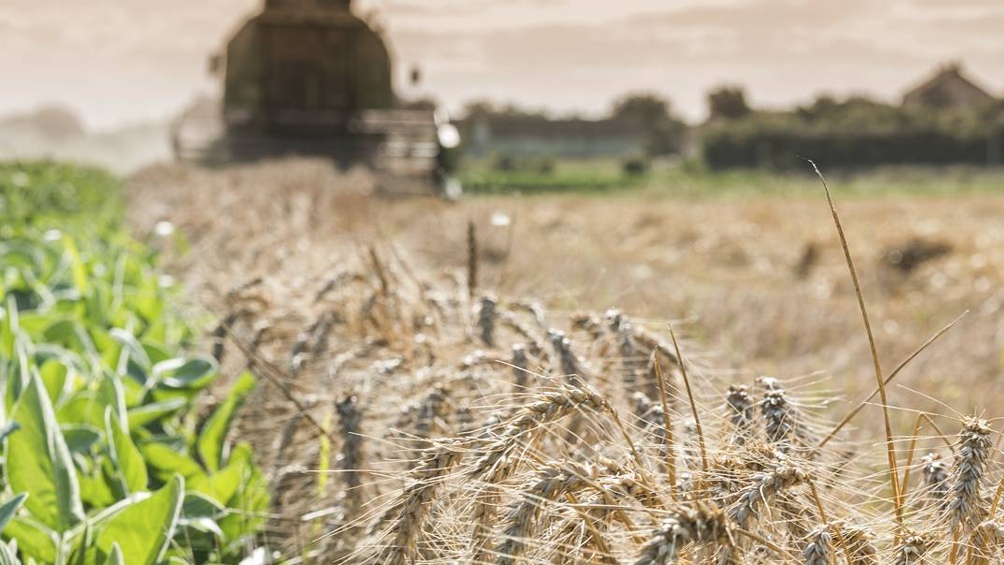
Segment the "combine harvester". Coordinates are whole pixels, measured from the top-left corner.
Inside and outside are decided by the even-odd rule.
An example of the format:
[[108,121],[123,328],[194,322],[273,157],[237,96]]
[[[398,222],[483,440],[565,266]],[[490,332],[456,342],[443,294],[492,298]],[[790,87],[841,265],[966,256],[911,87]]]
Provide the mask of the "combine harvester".
[[329,158],[341,168],[362,162],[374,171],[380,191],[391,194],[441,194],[448,197],[459,197],[460,185],[451,177],[461,136],[442,111],[401,109],[393,85],[391,56],[382,36],[352,12],[351,0],[265,0],[264,9],[245,23],[227,44],[225,56],[213,56],[209,69],[223,81],[223,102],[197,103],[184,112],[172,127],[172,143],[177,160],[215,166],[296,155]]

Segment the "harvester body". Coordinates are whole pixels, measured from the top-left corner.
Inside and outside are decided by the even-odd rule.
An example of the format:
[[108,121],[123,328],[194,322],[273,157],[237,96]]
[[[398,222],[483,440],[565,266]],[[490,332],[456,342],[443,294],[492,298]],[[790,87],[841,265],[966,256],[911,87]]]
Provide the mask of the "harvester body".
[[434,110],[396,110],[391,56],[382,36],[354,13],[349,0],[266,0],[263,10],[246,21],[227,44],[225,58],[215,57],[210,67],[223,78],[223,100],[212,108],[193,107],[177,122],[173,137],[178,159],[213,164],[251,161],[287,155],[323,156],[343,166],[358,163],[369,164],[382,178],[382,186],[394,185],[394,191],[414,191],[416,180],[420,191],[439,186],[448,175],[441,168],[444,130],[452,127]]

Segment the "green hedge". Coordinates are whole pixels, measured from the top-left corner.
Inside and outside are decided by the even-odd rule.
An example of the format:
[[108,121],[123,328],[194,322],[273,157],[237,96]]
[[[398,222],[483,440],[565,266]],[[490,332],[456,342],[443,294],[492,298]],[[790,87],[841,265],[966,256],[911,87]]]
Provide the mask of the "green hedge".
[[860,168],[895,164],[951,165],[957,164],[986,165],[992,156],[991,147],[1004,148],[1004,131],[982,134],[959,134],[954,132],[934,130],[887,132],[840,132],[825,134],[791,131],[782,132],[766,130],[740,134],[720,130],[706,136],[703,143],[703,156],[709,168],[717,170],[733,168],[766,168],[783,170],[804,167],[802,157],[811,158],[824,168]]
[[865,100],[852,100],[842,103],[817,101],[814,105],[789,112],[757,112],[745,118],[708,124],[704,129],[702,137],[703,158],[710,169],[751,168],[788,169],[805,167],[801,157],[810,158],[826,168],[863,168],[884,165],[920,164],[929,165],[984,165],[1004,157],[1004,106],[998,105],[974,110],[937,112],[915,110],[879,104]]

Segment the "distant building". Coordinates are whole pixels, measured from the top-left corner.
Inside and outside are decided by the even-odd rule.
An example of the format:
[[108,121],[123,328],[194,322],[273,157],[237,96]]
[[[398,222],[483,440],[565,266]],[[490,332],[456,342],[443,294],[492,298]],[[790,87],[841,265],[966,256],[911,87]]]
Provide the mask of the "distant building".
[[523,116],[491,115],[471,118],[464,125],[467,154],[475,157],[495,154],[515,156],[548,156],[568,158],[620,157],[644,154],[651,135],[645,124],[633,119],[584,120],[580,119],[552,120],[537,116]]
[[906,93],[903,97],[902,103],[904,107],[937,109],[938,110],[974,108],[993,102],[995,98],[985,90],[964,75],[961,64],[956,61],[942,66],[934,76]]

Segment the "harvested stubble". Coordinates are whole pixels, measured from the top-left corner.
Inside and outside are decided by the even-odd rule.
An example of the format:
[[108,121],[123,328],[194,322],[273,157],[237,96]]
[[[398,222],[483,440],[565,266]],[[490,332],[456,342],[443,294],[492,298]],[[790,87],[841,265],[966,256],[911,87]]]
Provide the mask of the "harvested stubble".
[[[167,210],[135,221],[171,220],[191,238],[196,253],[179,259],[178,272],[223,321],[215,349],[229,375],[248,364],[265,380],[237,424],[237,433],[253,443],[263,468],[271,471],[276,496],[267,542],[300,561],[356,564],[666,564],[759,563],[872,565],[879,562],[985,564],[1002,562],[999,496],[984,498],[1002,478],[992,430],[983,420],[967,420],[951,454],[934,438],[921,438],[916,447],[936,454],[919,462],[904,489],[902,521],[887,487],[884,446],[833,442],[814,450],[832,427],[816,404],[820,390],[811,382],[724,377],[687,363],[694,399],[683,392],[681,361],[661,328],[616,312],[567,315],[546,312],[528,300],[472,295],[464,276],[431,274],[407,263],[397,249],[357,224],[367,201],[323,185],[347,181],[313,165],[299,167],[300,180],[264,167],[226,176],[205,172],[167,171],[182,178],[160,201]],[[317,471],[334,469],[325,481]]]

